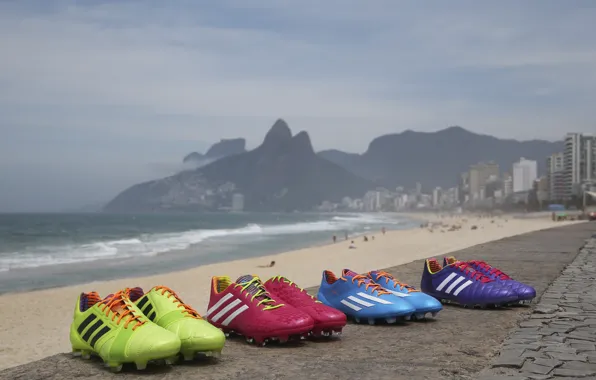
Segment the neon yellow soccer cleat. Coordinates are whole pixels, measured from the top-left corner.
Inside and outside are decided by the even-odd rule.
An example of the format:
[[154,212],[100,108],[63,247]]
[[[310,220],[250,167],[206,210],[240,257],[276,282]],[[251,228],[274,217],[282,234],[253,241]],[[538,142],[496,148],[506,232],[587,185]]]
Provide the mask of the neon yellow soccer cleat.
[[74,355],[88,359],[92,353],[102,358],[108,367],[117,372],[121,370],[123,363],[135,363],[139,370],[145,369],[149,361],[165,359],[167,364],[172,363],[180,349],[181,343],[177,336],[149,321],[133,303],[127,298],[125,293],[121,292],[111,295],[102,300],[96,292],[80,294],[74,312],[74,319],[70,328],[70,339]]
[[155,286],[145,294],[140,287],[127,289],[128,296],[147,317],[158,325],[176,334],[181,339],[181,353],[185,360],[192,360],[197,353],[207,356],[219,357],[225,343],[225,336],[223,332],[202,318],[199,313],[182,301],[174,291],[164,286]]

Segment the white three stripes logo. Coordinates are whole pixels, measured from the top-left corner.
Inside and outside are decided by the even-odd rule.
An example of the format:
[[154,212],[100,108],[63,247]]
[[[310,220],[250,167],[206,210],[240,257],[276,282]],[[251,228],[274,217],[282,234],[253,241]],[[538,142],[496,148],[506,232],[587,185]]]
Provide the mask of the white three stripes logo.
[[[465,277],[458,275],[455,273],[451,273],[447,278],[440,283],[436,290],[441,291],[445,286],[449,285],[445,291],[445,293],[450,294],[462,281],[466,280]],[[468,280],[460,285],[452,294],[456,296],[467,287],[471,285],[474,282]]]
[[[243,312],[248,309],[248,306],[241,303],[242,300],[235,298],[230,292],[223,297],[214,305],[207,311],[206,316],[208,317],[214,313],[218,312],[209,319],[212,321],[217,322],[223,317],[230,312],[231,312],[220,324],[224,326],[227,326],[239,315]],[[239,308],[238,306],[242,304]]]
[[[344,305],[356,311],[362,310],[362,307],[372,307],[376,304],[368,301],[373,301],[382,304],[391,304],[391,302],[362,292],[356,294],[360,297],[353,296],[349,296],[341,301],[340,302]],[[362,298],[367,300],[360,299]]]

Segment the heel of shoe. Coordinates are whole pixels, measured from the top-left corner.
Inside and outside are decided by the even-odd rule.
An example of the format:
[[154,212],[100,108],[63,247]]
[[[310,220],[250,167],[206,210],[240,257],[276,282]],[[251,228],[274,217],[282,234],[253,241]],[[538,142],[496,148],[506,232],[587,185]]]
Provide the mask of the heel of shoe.
[[333,307],[326,299],[322,293],[320,292],[318,292],[317,296],[317,300],[318,300],[324,304],[328,306]]

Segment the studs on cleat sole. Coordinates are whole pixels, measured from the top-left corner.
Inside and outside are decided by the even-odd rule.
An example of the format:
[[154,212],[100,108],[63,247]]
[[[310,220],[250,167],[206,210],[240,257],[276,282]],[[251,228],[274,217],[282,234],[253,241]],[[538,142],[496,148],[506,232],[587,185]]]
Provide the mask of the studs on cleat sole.
[[172,365],[176,363],[177,363],[178,359],[179,359],[177,355],[172,357],[164,359],[165,364],[168,365]]
[[[403,322],[409,320],[411,316],[407,315],[403,316],[388,317],[370,318],[365,318],[351,317],[350,319],[355,323],[363,323],[371,325],[388,324],[394,324]],[[342,328],[331,331],[333,334],[336,330],[338,334],[341,334]]]
[[321,338],[329,338],[338,337],[340,336],[342,332],[343,326],[336,326],[338,327],[317,328],[308,333],[306,337]]
[[122,363],[108,362],[107,365],[112,372],[116,373],[122,371],[123,365]]
[[530,300],[522,300],[516,301],[506,304],[506,306],[520,306],[529,305],[532,303],[533,299],[528,299]]
[[195,352],[191,351],[181,351],[181,354],[185,362],[186,361],[192,361],[195,357]]
[[461,304],[454,301],[449,300],[445,299],[440,299],[439,301],[443,304],[457,305],[463,308],[472,308],[476,309],[477,308],[481,309],[494,308],[500,308],[505,307],[509,305],[508,303],[502,303],[498,304],[494,303],[482,304]]
[[135,363],[137,370],[145,370],[147,366],[147,361],[137,361],[139,362],[135,362]]
[[[276,343],[299,342],[308,338],[311,334],[311,332],[306,332],[298,334],[287,335],[265,336],[261,335],[257,336],[246,336],[238,332],[231,330],[225,330],[224,333],[228,334],[232,338],[240,338],[246,341],[247,343],[256,345],[257,346],[264,346],[268,344]],[[220,352],[213,352],[213,357],[219,357]]]
[[208,351],[200,353],[208,357],[216,358],[216,359],[221,357],[221,351]]

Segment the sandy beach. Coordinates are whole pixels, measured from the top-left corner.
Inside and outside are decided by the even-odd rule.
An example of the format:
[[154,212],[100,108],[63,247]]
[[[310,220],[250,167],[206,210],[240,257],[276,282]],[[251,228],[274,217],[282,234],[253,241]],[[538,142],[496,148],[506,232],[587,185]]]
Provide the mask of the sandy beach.
[[[349,249],[350,240],[332,244],[268,256],[202,266],[183,271],[140,278],[107,281],[25,293],[0,295],[0,310],[2,321],[0,332],[0,369],[11,367],[58,353],[70,351],[68,333],[76,298],[80,292],[95,290],[105,295],[125,287],[138,286],[148,289],[155,285],[166,285],[177,291],[184,301],[190,304],[200,312],[204,312],[208,302],[210,278],[215,275],[228,275],[234,279],[246,273],[256,274],[264,278],[279,274],[288,277],[304,288],[319,285],[322,270],[328,269],[338,272],[344,267],[360,272],[394,266],[433,256],[437,256],[476,245],[524,233],[567,225],[578,222],[552,222],[548,216],[542,218],[518,219],[505,216],[497,218],[485,218],[465,217],[435,219],[431,216],[423,216],[448,225],[399,231],[389,231],[384,235],[379,232],[366,243],[360,237],[355,242],[357,249]],[[277,261],[275,268],[259,268],[273,260]],[[460,225],[460,229],[448,231],[452,225]]]

